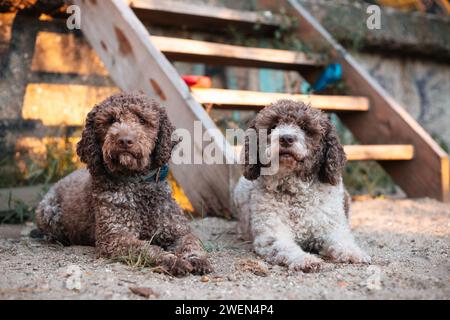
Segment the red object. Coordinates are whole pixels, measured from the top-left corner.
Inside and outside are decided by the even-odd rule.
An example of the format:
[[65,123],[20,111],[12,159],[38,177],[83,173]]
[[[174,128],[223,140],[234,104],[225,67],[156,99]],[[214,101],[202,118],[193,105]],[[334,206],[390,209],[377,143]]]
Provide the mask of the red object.
[[183,75],[182,78],[186,83],[189,87],[206,88],[211,88],[212,86],[212,82],[211,78],[206,76],[188,75]]

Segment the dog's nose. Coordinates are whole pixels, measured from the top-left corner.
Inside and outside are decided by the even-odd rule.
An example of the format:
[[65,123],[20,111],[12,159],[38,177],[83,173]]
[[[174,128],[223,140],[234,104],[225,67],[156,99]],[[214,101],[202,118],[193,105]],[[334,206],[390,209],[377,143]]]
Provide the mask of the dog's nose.
[[280,135],[280,144],[284,147],[288,147],[292,145],[295,141],[295,136],[290,134]]
[[118,140],[119,145],[124,148],[128,148],[132,146],[134,143],[133,139],[131,137],[127,136],[123,137],[120,137]]

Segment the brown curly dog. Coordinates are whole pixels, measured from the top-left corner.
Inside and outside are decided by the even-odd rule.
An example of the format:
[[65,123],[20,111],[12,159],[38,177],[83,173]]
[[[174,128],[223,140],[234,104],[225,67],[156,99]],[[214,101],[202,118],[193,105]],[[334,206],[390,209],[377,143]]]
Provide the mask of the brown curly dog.
[[110,97],[93,108],[88,115],[81,139],[76,148],[82,162],[87,163],[87,169],[78,170],[60,181],[52,187],[37,208],[36,219],[38,228],[48,239],[58,241],[66,245],[95,245],[97,256],[117,258],[134,254],[145,254],[155,265],[163,268],[173,275],[184,275],[188,273],[203,274],[212,271],[207,255],[200,242],[191,232],[183,212],[172,198],[171,189],[167,181],[160,178],[161,167],[166,169],[174,144],[171,138],[174,129],[164,109],[156,102],[139,93],[121,93]]

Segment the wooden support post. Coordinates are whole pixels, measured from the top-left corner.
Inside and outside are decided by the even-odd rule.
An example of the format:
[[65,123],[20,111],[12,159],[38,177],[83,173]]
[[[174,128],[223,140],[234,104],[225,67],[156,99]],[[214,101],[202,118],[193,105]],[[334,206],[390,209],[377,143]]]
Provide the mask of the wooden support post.
[[[99,55],[114,81],[122,90],[141,90],[158,100],[165,106],[170,118],[177,128],[184,128],[190,132],[192,143],[192,153],[201,159],[203,155],[203,142],[194,141],[194,122],[198,121],[204,132],[210,129],[213,137],[215,150],[221,152],[229,163],[234,161],[234,154],[230,152],[224,137],[199,103],[195,101],[186,85],[166,58],[150,41],[148,32],[125,2],[121,0],[99,1],[90,1],[74,0],[73,2],[81,8],[82,16],[82,30],[89,42]],[[180,184],[198,213],[222,216],[230,215],[230,195],[229,184],[230,166],[226,165],[188,164],[184,165],[172,165],[172,170],[176,179]]]
[[321,52],[325,49],[330,52],[333,61],[341,64],[343,69],[343,77],[347,85],[349,94],[369,97],[371,108],[366,112],[339,115],[344,123],[361,143],[368,144],[410,144],[414,146],[415,154],[413,160],[400,162],[390,161],[381,163],[397,184],[411,197],[429,197],[444,201],[450,201],[449,190],[449,157],[421,126],[414,120],[412,116],[393,99],[332,37],[311,15],[297,0],[258,0],[263,9],[272,9],[275,13],[281,6],[285,8],[287,14],[297,18],[299,23],[296,33],[300,39]]

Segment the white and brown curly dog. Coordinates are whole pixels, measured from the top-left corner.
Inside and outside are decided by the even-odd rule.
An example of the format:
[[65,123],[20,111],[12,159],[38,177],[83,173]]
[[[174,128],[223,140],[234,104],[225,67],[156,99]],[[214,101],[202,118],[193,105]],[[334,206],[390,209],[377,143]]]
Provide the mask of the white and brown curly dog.
[[262,175],[261,171],[264,166],[258,161],[249,164],[249,140],[247,136],[243,154],[245,158],[243,175],[240,179],[234,191],[234,201],[239,217],[239,232],[243,238],[252,241],[255,252],[271,263],[288,266],[290,269],[307,272],[319,269],[323,261],[321,257],[335,262],[346,263],[370,263],[371,259],[356,243],[352,234],[348,220],[349,200],[342,181],[342,174],[346,161],[346,156],[335,129],[325,114],[303,103],[286,100],[280,100],[262,110],[250,124],[249,128],[257,132],[264,129],[268,130],[268,148],[276,150],[279,161],[279,169],[275,175]]

